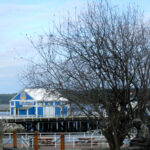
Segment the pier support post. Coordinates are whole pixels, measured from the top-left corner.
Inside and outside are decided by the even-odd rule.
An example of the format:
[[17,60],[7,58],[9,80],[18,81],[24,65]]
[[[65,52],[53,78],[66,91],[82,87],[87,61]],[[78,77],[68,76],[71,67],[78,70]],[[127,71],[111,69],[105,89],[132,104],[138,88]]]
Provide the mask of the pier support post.
[[34,150],[38,150],[38,131],[35,131],[34,134]]
[[17,134],[15,129],[13,132],[13,147],[16,148],[17,148]]
[[61,150],[65,150],[65,138],[64,134],[65,133],[61,134]]

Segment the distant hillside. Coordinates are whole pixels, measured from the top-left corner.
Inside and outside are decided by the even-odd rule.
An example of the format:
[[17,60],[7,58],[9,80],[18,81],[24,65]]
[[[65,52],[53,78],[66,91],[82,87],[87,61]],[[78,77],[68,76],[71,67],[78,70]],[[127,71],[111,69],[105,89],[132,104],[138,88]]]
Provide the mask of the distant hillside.
[[0,104],[9,104],[9,100],[16,95],[15,93],[13,94],[0,94]]

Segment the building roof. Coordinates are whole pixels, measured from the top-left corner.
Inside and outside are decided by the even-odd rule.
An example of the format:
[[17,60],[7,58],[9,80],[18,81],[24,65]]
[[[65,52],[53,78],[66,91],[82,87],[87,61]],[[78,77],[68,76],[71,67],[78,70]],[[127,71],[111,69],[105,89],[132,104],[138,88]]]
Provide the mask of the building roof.
[[45,101],[43,100],[48,101],[68,101],[66,98],[62,97],[62,96],[58,91],[54,90],[49,90],[42,88],[34,88],[30,89],[25,89],[21,92],[26,92],[28,94],[35,100],[40,101]]

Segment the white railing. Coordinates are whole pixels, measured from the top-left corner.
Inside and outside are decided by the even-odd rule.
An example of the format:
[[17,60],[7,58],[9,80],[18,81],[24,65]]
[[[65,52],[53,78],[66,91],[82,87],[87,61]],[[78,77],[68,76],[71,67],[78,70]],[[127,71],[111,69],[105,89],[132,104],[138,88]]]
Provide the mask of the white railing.
[[11,144],[13,141],[13,135],[12,137],[13,133],[7,133],[9,134],[4,134],[3,137],[3,144],[6,145]]
[[[108,148],[109,146],[104,136],[100,134],[101,135],[96,135],[90,134],[86,132],[79,132],[73,133],[75,132],[71,132],[69,133],[65,133],[65,146],[67,150],[67,147],[74,149],[75,148]],[[57,150],[60,146],[61,142],[60,136],[61,138],[61,133],[38,133],[38,146],[41,147],[45,146],[52,147]],[[17,133],[17,137],[18,145],[21,145],[21,147],[27,149],[27,150],[34,147],[34,133]],[[12,133],[5,133],[4,136],[4,146],[8,144],[12,144],[13,146],[13,138]],[[125,143],[124,147],[128,146]]]
[[[88,134],[85,132],[78,132],[76,133],[65,133],[65,146],[68,147],[76,148],[77,147],[88,147],[92,148],[94,147],[98,147],[101,145],[108,147],[108,145],[104,137],[105,136],[99,135],[92,135]],[[54,148],[56,148],[60,147],[60,137],[61,133],[39,133],[38,136],[38,144],[40,147],[45,146],[50,146]],[[31,146],[33,149],[34,143],[34,137],[33,139],[34,134],[32,133],[17,133],[17,137],[18,141],[20,141],[21,147],[26,148],[24,149],[29,149]],[[13,142],[13,138],[12,133],[6,133],[7,134],[4,134],[5,138],[5,142],[7,145],[8,141],[10,144],[10,141]]]
[[22,141],[21,145],[22,143],[22,148],[26,148],[28,150],[30,146],[29,139],[29,137],[27,137],[21,136],[21,143]]
[[[0,115],[0,119],[5,119],[3,120],[10,119],[16,119],[14,120],[21,119],[41,119],[39,118],[43,119],[41,118],[47,119],[51,119],[56,118],[54,119],[61,118],[65,118],[63,119],[70,118],[82,118],[86,116],[50,116],[46,115],[42,116],[30,115],[15,115],[17,116],[9,115],[6,116]],[[94,119],[94,116],[90,116],[93,117]]]

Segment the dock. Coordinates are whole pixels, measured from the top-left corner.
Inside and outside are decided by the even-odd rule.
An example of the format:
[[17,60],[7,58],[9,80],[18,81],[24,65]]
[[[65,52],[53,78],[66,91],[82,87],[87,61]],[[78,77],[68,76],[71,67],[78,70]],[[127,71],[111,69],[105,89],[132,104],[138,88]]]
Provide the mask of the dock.
[[92,117],[94,116],[89,117],[85,116],[76,116],[58,117],[47,117],[29,116],[1,116],[0,119],[6,122],[10,123],[14,123],[21,124],[24,126],[27,131],[31,131],[48,132],[85,132],[89,130],[93,130],[98,129],[98,128],[100,124],[100,119],[97,117]]

